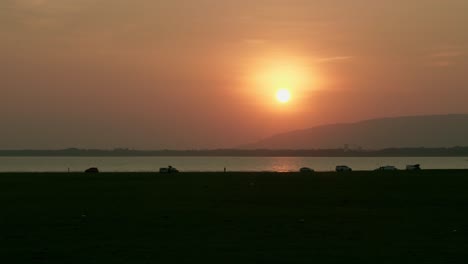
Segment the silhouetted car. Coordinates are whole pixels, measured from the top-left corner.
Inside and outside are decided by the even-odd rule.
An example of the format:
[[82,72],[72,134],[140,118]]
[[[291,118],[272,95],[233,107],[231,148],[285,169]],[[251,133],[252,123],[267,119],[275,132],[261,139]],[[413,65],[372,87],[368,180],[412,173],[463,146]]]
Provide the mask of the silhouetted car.
[[394,166],[390,166],[386,165],[388,166],[382,166],[374,170],[379,171],[395,171],[398,169]]
[[412,165],[406,165],[406,170],[421,170],[420,165],[421,164],[416,164]]
[[302,167],[302,169],[301,167],[299,171],[302,173],[305,173],[314,172],[314,170],[310,168],[306,167]]
[[336,167],[336,171],[338,172],[351,171],[353,170],[349,167],[345,165],[339,165],[337,166]]
[[98,168],[94,167],[90,168],[89,168],[85,170],[85,173],[99,173],[99,172]]

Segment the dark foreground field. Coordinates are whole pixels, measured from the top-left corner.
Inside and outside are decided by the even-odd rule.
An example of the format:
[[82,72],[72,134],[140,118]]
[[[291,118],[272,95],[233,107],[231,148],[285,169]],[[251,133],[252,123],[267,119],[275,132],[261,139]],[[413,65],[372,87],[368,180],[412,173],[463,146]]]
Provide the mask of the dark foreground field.
[[436,171],[404,172],[391,172],[317,173],[313,174],[281,173],[187,173],[167,175],[135,173],[104,173],[96,175],[74,174],[0,174],[0,263],[348,263],[468,263],[468,171]]

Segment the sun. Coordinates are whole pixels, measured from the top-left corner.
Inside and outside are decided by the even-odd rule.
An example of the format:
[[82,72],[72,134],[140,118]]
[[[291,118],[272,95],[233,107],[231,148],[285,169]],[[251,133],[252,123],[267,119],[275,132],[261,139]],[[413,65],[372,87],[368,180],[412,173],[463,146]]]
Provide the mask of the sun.
[[278,102],[282,103],[286,103],[290,101],[291,97],[291,94],[288,89],[282,88],[278,90],[277,90],[276,94],[276,98]]

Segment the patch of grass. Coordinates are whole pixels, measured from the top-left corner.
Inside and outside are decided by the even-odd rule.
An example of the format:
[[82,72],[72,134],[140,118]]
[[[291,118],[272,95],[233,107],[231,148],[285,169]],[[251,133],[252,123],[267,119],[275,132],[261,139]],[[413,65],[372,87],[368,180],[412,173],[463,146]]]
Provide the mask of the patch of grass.
[[3,263],[466,263],[468,255],[468,172],[462,170],[333,173],[329,172],[305,174],[295,173],[189,173],[171,174],[137,173],[64,174],[56,173],[0,173],[0,258]]

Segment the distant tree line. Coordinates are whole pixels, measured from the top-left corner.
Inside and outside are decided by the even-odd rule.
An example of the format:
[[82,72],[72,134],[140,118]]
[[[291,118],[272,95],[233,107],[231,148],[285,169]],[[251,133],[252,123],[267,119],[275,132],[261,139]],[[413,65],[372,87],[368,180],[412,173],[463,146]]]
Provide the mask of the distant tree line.
[[223,156],[246,157],[399,157],[397,156],[409,157],[422,156],[420,157],[457,156],[468,156],[468,147],[432,148],[422,148],[389,148],[377,150],[358,150],[336,149],[324,149],[282,150],[260,149],[249,150],[247,149],[224,149],[202,150],[143,150],[121,149],[106,150],[94,149],[81,149],[73,148],[58,150],[0,150],[0,156],[68,156],[75,157],[84,156],[97,156],[122,157],[131,156]]

